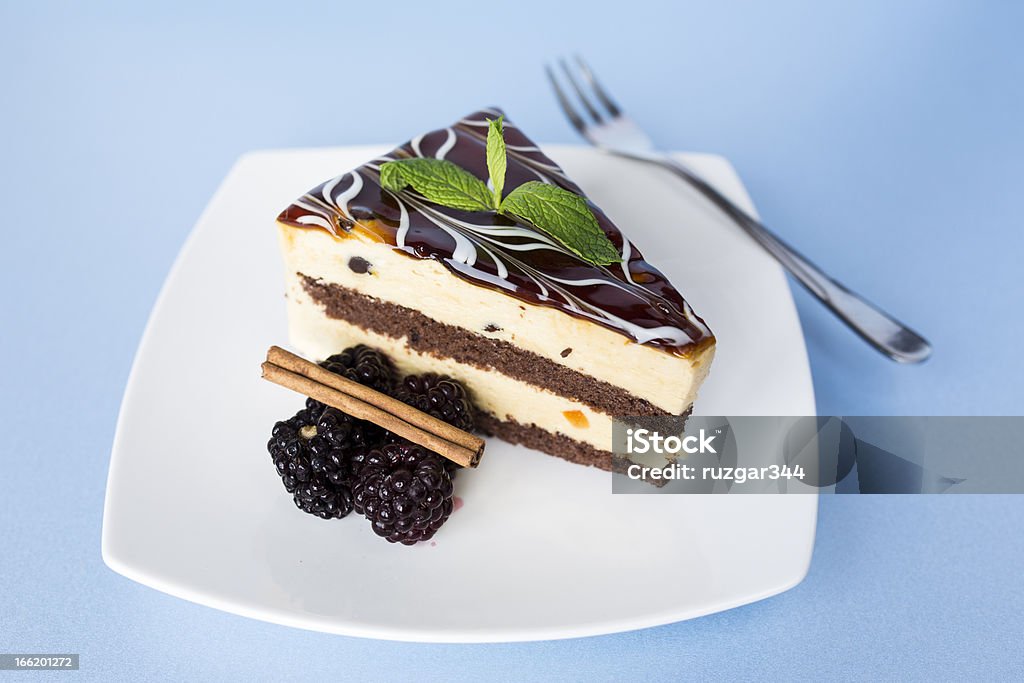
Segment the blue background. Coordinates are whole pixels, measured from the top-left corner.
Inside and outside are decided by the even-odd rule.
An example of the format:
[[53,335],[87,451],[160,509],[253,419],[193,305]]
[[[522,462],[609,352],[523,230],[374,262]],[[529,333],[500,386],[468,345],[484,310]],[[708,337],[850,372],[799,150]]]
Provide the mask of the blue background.
[[86,3],[4,2],[0,11],[3,246],[0,252],[3,466],[0,475],[0,651],[81,652],[83,673],[107,679],[156,667],[172,677],[541,678],[937,677],[1024,676],[1024,554],[1022,497],[829,497],[822,500],[817,548],[809,576],[801,586],[775,599],[694,621],[620,635],[562,642],[473,646],[398,644],[325,636],[244,619],[170,598],[106,570],[99,553],[101,511],[110,444],[120,397],[147,314],[181,242],[236,156],[255,148],[396,142],[485,104],[499,104],[539,141],[575,142],[542,81],[542,61],[578,49],[632,113],[664,147],[719,152],[733,160],[768,223],[831,272],[927,334],[937,349],[923,367],[894,366],[856,339],[801,291],[796,294],[812,364],[819,411],[826,414],[1020,414],[1024,406],[1020,196],[1024,177],[1024,4],[1009,2],[554,3],[439,2],[228,4],[202,9],[171,3],[86,7]]

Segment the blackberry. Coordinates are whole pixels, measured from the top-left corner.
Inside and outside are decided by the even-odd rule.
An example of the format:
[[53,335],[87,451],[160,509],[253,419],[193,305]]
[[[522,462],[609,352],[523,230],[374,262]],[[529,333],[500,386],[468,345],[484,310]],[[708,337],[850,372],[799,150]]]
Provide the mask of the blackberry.
[[352,490],[354,509],[368,518],[374,532],[389,541],[410,545],[431,538],[449,517],[453,509],[453,487],[450,475],[440,455],[408,442],[397,442],[386,445],[367,454],[359,476]]
[[[403,402],[465,431],[473,431],[475,427],[475,417],[472,405],[463,386],[457,381],[447,376],[433,373],[419,375],[407,375],[393,390],[393,396]],[[444,459],[445,466],[453,478],[460,467],[454,462]],[[389,434],[387,440],[391,442],[401,441],[397,436]]]
[[382,441],[384,434],[380,427],[356,419],[311,399],[307,399],[306,406],[293,417],[275,424],[268,448],[286,490],[293,495],[294,502],[301,510],[325,519],[342,518],[352,511],[352,487],[354,472],[350,466],[350,454],[360,450],[366,450]]
[[359,345],[349,348],[322,361],[320,365],[330,371],[381,392],[388,393],[391,389],[393,382],[393,369],[389,359],[376,349],[363,345]]
[[472,405],[463,386],[457,381],[447,376],[430,373],[419,375],[408,375],[394,388],[393,395],[403,402],[465,431],[473,431],[475,427],[475,418]]
[[325,519],[343,518],[352,511],[352,499],[351,490],[347,487],[333,487],[325,484],[323,478],[315,477],[309,481],[302,484],[293,492],[293,499],[297,507],[307,513]]

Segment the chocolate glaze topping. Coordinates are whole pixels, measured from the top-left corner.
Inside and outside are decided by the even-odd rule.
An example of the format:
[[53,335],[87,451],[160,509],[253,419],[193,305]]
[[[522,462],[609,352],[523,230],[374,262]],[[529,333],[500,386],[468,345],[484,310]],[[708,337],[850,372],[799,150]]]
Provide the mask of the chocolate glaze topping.
[[[487,121],[502,114],[498,109],[483,109],[446,128],[429,132],[358,168],[317,186],[282,212],[277,220],[292,226],[325,230],[339,239],[355,235],[384,242],[410,257],[437,259],[455,275],[474,284],[496,289],[530,303],[558,308],[570,314],[603,325],[641,343],[686,356],[712,342],[712,333],[661,273],[651,266],[598,207],[589,204],[601,228],[623,256],[622,263],[598,267],[583,261],[546,235],[495,213],[461,211],[431,203],[410,189],[394,195],[379,185],[379,165],[391,159],[419,156],[449,159],[484,180],[488,177],[485,152]],[[506,193],[526,181],[537,180],[555,184],[581,195],[582,191],[517,128],[506,120],[504,128],[508,152]]]

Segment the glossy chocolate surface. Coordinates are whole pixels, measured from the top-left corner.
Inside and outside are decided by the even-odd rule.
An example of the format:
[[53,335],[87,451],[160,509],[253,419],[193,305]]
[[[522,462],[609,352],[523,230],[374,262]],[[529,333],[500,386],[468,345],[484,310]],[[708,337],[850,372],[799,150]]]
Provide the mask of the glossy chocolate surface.
[[[332,179],[311,190],[280,214],[279,221],[297,227],[326,230],[339,239],[354,235],[379,240],[412,257],[439,260],[456,276],[478,285],[496,289],[527,302],[556,308],[614,330],[640,343],[685,356],[713,341],[711,331],[658,270],[651,266],[598,207],[589,204],[599,224],[624,259],[610,266],[594,266],[578,258],[555,240],[531,227],[490,212],[468,212],[432,204],[409,188],[395,195],[379,185],[379,165],[391,159],[416,156],[443,158],[456,163],[482,179],[487,180],[485,148],[488,119],[496,118],[502,112],[491,109],[477,111],[449,127],[427,133],[354,170]],[[582,191],[512,123],[504,122],[508,157],[505,193],[526,181],[537,180],[555,184],[582,195]]]

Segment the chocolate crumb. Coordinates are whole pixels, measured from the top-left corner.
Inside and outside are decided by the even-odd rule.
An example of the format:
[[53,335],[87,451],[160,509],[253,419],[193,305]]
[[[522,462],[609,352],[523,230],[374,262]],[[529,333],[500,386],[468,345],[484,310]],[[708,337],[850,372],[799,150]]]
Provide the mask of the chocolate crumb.
[[563,359],[571,354],[573,349],[570,347],[563,350],[562,350],[560,354]]
[[484,327],[484,331],[489,332],[496,332],[501,330],[502,328],[493,323],[489,323]]
[[409,335],[409,338],[412,343],[417,343],[420,339],[420,333],[416,330],[412,330]]
[[348,260],[348,267],[354,272],[358,274],[365,274],[370,272],[372,268],[372,264],[362,257],[354,256]]

